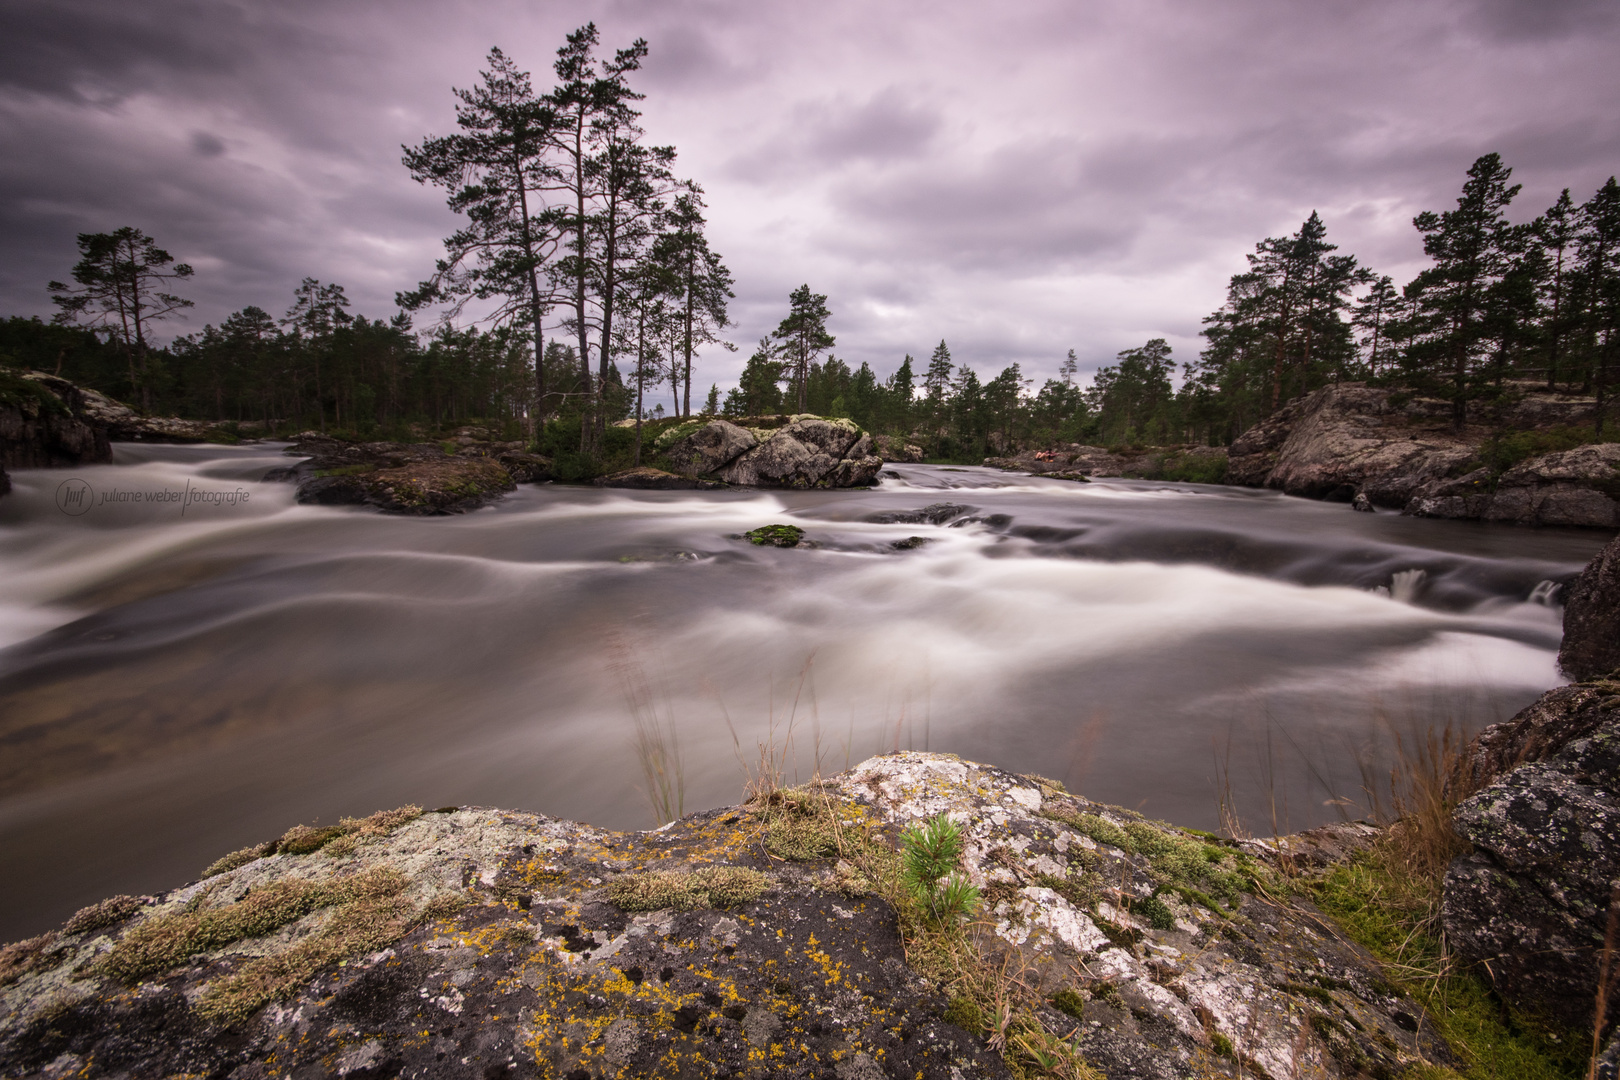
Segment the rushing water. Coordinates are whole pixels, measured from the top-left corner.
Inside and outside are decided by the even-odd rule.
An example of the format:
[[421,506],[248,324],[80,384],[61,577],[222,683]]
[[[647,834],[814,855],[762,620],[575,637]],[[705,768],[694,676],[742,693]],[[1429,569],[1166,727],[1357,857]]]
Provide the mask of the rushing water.
[[[1358,808],[1363,767],[1380,768],[1395,737],[1448,721],[1466,732],[1506,716],[1558,681],[1556,590],[1604,543],[1606,534],[1406,519],[1242,489],[1110,480],[1083,485],[968,469],[900,465],[873,492],[640,493],[535,485],[467,517],[417,520],[294,504],[290,485],[260,483],[279,447],[117,447],[117,465],[80,469],[77,504],[62,471],[20,471],[0,518],[0,940],[39,930],[101,896],[177,885],[223,852],[277,835],[289,825],[410,803],[505,805],[622,828],[652,824],[635,742],[637,723],[678,743],[687,810],[734,801],[760,741],[793,742],[788,780],[896,747],[932,748],[1058,778],[1087,795],[1191,826],[1216,827],[1223,790],[1258,827],[1304,827]],[[735,535],[778,520],[803,525],[815,549],[756,549]],[[867,520],[943,502],[965,507],[952,525]]]

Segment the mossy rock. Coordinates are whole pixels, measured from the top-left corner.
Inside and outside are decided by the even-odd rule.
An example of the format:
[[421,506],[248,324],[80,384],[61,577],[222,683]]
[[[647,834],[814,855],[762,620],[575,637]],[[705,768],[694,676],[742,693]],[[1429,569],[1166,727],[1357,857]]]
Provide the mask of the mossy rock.
[[757,546],[770,546],[782,548],[796,547],[804,539],[804,530],[796,526],[783,524],[774,524],[750,530],[742,535],[744,539]]

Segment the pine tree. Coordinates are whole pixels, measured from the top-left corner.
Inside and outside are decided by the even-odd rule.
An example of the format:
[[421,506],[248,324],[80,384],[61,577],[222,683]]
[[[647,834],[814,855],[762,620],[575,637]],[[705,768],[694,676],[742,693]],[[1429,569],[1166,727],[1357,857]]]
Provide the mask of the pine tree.
[[1576,239],[1580,229],[1580,213],[1572,202],[1569,189],[1565,187],[1556,201],[1534,225],[1535,234],[1541,245],[1548,271],[1540,286],[1543,309],[1542,331],[1547,367],[1547,390],[1555,390],[1566,341],[1571,329],[1570,272]]
[[1499,298],[1493,291],[1512,268],[1521,230],[1508,223],[1504,212],[1521,187],[1508,184],[1511,172],[1494,152],[1478,158],[1471,167],[1455,209],[1438,214],[1428,210],[1414,217],[1414,225],[1424,237],[1424,251],[1434,262],[1408,286],[1417,309],[1419,339],[1407,350],[1410,369],[1451,398],[1453,426],[1460,430],[1467,421],[1468,403],[1478,390],[1480,367],[1490,350],[1492,300]]
[[826,305],[827,297],[822,294],[813,294],[805,283],[790,294],[790,313],[772,334],[791,363],[793,383],[796,389],[797,409],[801,413],[807,410],[811,366],[821,351],[835,345],[835,338],[825,330],[830,313]]
[[1354,307],[1352,324],[1361,334],[1361,344],[1365,351],[1365,365],[1368,376],[1378,376],[1381,361],[1387,366],[1390,348],[1388,326],[1399,310],[1400,296],[1388,275],[1372,279],[1367,293]]
[[543,317],[551,300],[541,283],[543,267],[556,251],[558,234],[544,218],[542,189],[547,182],[546,153],[556,118],[551,108],[534,93],[530,80],[499,48],[492,48],[479,86],[471,90],[454,89],[458,134],[426,138],[417,148],[405,147],[403,160],[414,180],[446,189],[449,209],[468,218],[468,224],[444,240],[446,256],[437,262],[434,276],[396,299],[402,309],[415,310],[432,303],[447,303],[446,319],[456,318],[470,300],[498,302],[486,317],[498,324],[526,322],[534,359],[536,435],[543,429],[549,408],[545,366],[540,359],[544,351]]
[[1612,176],[1581,209],[1581,230],[1577,237],[1579,267],[1588,301],[1583,335],[1589,343],[1594,355],[1592,369],[1597,398],[1596,435],[1602,436],[1606,405],[1605,396],[1617,339],[1620,335],[1620,186]]
[[139,396],[143,410],[151,411],[149,336],[153,324],[193,305],[192,301],[166,291],[166,282],[192,277],[193,269],[187,264],[174,262],[174,257],[138,229],[126,226],[109,233],[78,234],[77,241],[81,258],[71,271],[74,286],[52,280],[47,287],[60,310],[52,321],[65,325],[82,320],[89,326],[102,328],[121,345],[127,359],[131,393]]

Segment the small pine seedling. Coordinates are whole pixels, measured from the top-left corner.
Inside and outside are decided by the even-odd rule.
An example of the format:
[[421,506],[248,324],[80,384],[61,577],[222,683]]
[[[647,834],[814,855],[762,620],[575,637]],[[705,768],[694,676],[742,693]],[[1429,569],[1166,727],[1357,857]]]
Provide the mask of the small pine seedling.
[[971,913],[979,903],[979,892],[966,876],[955,870],[964,846],[961,828],[942,814],[919,825],[909,826],[902,834],[903,881],[934,921],[941,922]]

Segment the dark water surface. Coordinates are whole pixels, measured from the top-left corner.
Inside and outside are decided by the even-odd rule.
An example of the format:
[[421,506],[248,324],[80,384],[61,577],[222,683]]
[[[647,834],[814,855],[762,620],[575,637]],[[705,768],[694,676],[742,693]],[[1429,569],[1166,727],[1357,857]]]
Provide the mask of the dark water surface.
[[[154,891],[193,878],[212,858],[303,823],[399,805],[496,804],[622,828],[653,824],[634,742],[637,718],[676,733],[688,810],[735,801],[758,740],[791,734],[800,778],[900,746],[943,750],[1057,778],[1087,795],[1191,826],[1216,827],[1224,787],[1258,828],[1307,826],[1336,816],[1399,734],[1449,722],[1468,732],[1509,715],[1554,684],[1561,615],[1544,583],[1568,581],[1608,538],[1606,533],[1416,520],[1250,490],[1126,481],[1080,485],[975,470],[903,465],[874,492],[634,493],[539,485],[467,517],[419,520],[293,504],[291,487],[257,479],[284,459],[274,447],[118,447],[118,465],[78,470],[96,496],[81,515],[58,508],[63,471],[21,471],[0,507],[0,940],[36,932],[108,893]],[[778,520],[804,526],[816,550],[760,549],[728,537]],[[969,507],[955,525],[866,520],[940,503]],[[911,551],[890,546],[912,536],[931,541]]]

